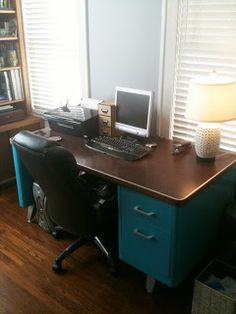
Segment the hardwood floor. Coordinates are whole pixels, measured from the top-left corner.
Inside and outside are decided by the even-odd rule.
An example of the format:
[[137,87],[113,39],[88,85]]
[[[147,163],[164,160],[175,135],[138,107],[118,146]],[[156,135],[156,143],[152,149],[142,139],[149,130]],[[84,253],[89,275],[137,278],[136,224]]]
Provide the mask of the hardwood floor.
[[191,310],[193,279],[190,279],[178,289],[171,289],[159,284],[151,295],[145,291],[145,275],[125,264],[121,264],[121,274],[117,277],[112,276],[108,271],[105,258],[95,246],[89,245],[82,247],[64,261],[63,266],[67,271],[59,275],[54,273],[51,268],[54,259],[71,241],[67,239],[57,240],[43,230],[36,224],[28,224],[26,220],[26,209],[19,208],[15,186],[0,192],[0,314],[11,313],[43,313],[47,314],[54,313],[107,314],[111,313],[132,314],[152,313],[159,314],[189,314]]

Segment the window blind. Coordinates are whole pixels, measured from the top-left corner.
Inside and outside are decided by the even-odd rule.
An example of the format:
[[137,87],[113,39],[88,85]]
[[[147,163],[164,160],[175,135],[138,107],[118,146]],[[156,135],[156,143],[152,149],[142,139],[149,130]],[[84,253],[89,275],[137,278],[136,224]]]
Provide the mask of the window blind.
[[80,28],[81,27],[79,1],[75,0],[70,0],[68,3],[61,0],[22,0],[22,5],[27,56],[29,76],[31,92],[31,97],[33,110],[41,112],[46,110],[65,105],[67,101],[72,105],[78,105],[82,96],[82,86],[84,79],[81,74],[81,66],[80,53],[81,49]]
[[[179,15],[178,22],[177,43],[176,62],[174,86],[171,126],[171,136],[174,138],[180,138],[188,140],[193,140],[195,135],[196,123],[186,120],[184,116],[186,104],[189,82],[193,77],[200,76],[208,76],[213,70],[219,74],[236,78],[236,0],[181,0],[179,4]],[[236,121],[231,121],[222,124],[221,147],[227,150],[236,151]]]

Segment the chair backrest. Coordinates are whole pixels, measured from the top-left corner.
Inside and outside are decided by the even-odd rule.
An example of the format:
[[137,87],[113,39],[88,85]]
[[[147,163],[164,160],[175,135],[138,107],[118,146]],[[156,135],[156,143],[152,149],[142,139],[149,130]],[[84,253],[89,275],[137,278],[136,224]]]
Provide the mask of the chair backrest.
[[21,131],[13,138],[12,143],[17,151],[20,160],[33,178],[40,186],[44,192],[47,198],[47,210],[50,217],[54,222],[73,234],[80,236],[89,236],[94,233],[95,215],[92,206],[92,193],[86,181],[78,175],[78,169],[75,158],[71,153],[56,142],[28,131]]

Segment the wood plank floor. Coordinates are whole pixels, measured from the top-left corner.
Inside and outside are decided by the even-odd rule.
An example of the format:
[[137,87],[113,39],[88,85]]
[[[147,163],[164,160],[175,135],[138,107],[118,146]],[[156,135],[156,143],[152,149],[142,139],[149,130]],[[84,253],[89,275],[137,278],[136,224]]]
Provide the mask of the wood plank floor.
[[111,313],[128,314],[140,314],[144,313],[151,314],[189,314],[191,310],[193,279],[190,279],[178,289],[171,289],[162,285],[158,285],[152,294],[148,294],[145,289],[145,275],[125,264],[121,264],[121,273],[117,278],[108,273],[106,261],[98,249],[92,245],[82,247],[64,261],[64,267],[67,271],[59,275],[54,273],[51,269],[54,258],[70,243],[69,239],[56,240],[35,224],[28,224],[26,220],[26,209],[19,208],[15,186],[0,192],[0,314],[11,313],[43,313],[47,314],[54,313],[107,314]]

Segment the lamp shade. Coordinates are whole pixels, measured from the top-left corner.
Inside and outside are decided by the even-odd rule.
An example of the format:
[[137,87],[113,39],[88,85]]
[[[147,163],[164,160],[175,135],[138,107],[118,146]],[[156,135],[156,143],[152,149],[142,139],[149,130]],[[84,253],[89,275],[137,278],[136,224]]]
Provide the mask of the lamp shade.
[[231,78],[221,77],[215,76],[211,76],[207,78],[200,78],[194,79],[190,81],[188,97],[186,110],[185,115],[186,119],[195,120],[201,122],[222,122],[231,120],[236,119],[236,80]]

